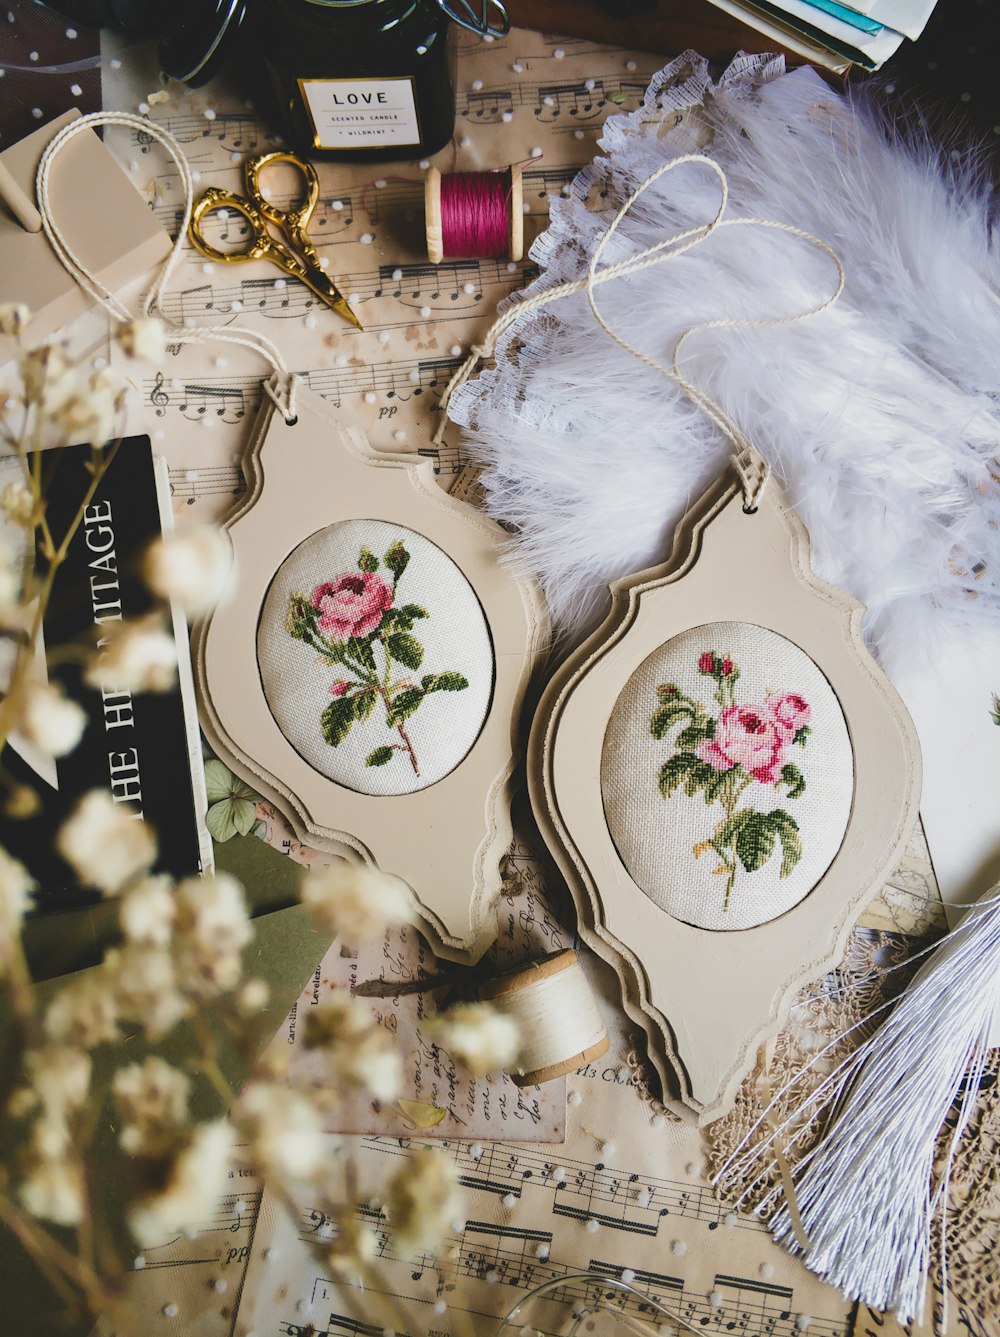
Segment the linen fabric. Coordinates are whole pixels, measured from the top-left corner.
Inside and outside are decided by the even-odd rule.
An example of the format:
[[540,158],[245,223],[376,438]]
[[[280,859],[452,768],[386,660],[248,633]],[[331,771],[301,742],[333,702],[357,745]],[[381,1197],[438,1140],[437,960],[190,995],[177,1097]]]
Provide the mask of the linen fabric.
[[785,637],[751,623],[708,623],[674,637],[648,656],[632,675],[615,704],[606,729],[601,762],[602,798],[610,835],[629,874],[654,903],[679,920],[710,930],[741,930],[774,919],[809,894],[828,868],[843,841],[854,794],[853,753],[843,712],[831,686],[815,663]]
[[280,565],[263,600],[257,635],[257,658],[264,694],[273,717],[289,743],[315,770],[351,790],[373,795],[398,795],[422,790],[448,774],[466,756],[482,729],[492,700],[495,662],[489,627],[475,591],[452,559],[427,538],[402,526],[375,519],[352,519],[336,523],[306,538]]

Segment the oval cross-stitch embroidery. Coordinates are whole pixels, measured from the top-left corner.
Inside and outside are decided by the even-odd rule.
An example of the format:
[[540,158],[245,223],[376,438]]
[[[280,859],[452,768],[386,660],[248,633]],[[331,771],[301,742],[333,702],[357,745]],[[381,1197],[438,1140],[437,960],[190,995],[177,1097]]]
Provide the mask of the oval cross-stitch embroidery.
[[424,789],[450,772],[469,752],[485,721],[493,691],[494,661],[491,638],[480,603],[462,572],[442,550],[414,531],[380,520],[347,520],[314,534],[297,547],[277,571],[265,598],[257,635],[258,662],[268,707],[289,743],[318,771],[346,787],[372,795],[397,795]]
[[658,906],[687,923],[712,930],[749,928],[782,914],[811,891],[831,863],[843,839],[853,800],[853,755],[840,703],[816,665],[792,642],[759,626],[731,622],[710,624],[682,633],[648,656],[626,684],[608,722],[602,757],[602,794],[610,835],[631,877]]

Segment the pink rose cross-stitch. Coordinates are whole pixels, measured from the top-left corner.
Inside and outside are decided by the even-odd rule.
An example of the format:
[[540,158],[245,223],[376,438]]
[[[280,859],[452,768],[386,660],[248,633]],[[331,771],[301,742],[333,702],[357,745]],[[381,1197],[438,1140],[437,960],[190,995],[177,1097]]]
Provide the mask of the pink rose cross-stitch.
[[807,785],[799,766],[789,758],[794,747],[805,747],[810,732],[811,706],[798,693],[767,694],[762,702],[737,703],[735,688],[741,672],[730,656],[706,649],[697,660],[698,674],[714,679],[718,716],[672,683],[657,688],[657,706],[649,725],[654,739],[663,740],[679,725],[674,737],[675,751],[660,767],[657,781],[664,799],[680,791],[692,798],[700,793],[708,806],[718,805],[724,813],[707,838],[692,847],[695,859],[712,852],[719,861],[713,872],[726,879],[722,909],[727,911],[740,868],[751,874],[764,867],[780,848],[779,878],[787,877],[803,855],[798,823],[782,806],[763,810],[742,800],[758,784],[778,792],[783,785],[790,800],[800,797]]
[[310,597],[298,592],[290,594],[286,627],[289,634],[318,653],[323,663],[338,668],[339,675],[328,688],[330,699],[320,715],[319,726],[323,739],[330,747],[339,748],[351,735],[352,747],[360,732],[353,726],[366,724],[379,706],[383,712],[388,740],[370,750],[364,759],[367,767],[382,767],[406,758],[415,775],[420,776],[420,762],[407,722],[432,693],[464,691],[470,684],[463,674],[451,670],[416,676],[424,661],[424,644],[414,633],[415,624],[428,618],[428,610],[415,603],[398,603],[397,596],[400,582],[411,560],[403,541],[395,540],[380,558],[367,545],[360,550],[356,569],[314,586]]

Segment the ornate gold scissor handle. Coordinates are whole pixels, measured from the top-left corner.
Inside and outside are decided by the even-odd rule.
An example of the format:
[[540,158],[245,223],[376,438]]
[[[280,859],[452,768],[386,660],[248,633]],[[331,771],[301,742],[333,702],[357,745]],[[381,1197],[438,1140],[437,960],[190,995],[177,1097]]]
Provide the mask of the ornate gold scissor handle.
[[[334,282],[322,268],[316,249],[305,230],[319,198],[319,180],[313,165],[285,151],[276,151],[249,160],[244,168],[249,199],[217,187],[209,187],[194,207],[188,229],[192,244],[205,258],[225,264],[266,259],[303,283],[326,304],[361,330],[361,324]],[[268,166],[280,162],[288,163],[300,171],[306,183],[306,197],[297,207],[281,208],[268,201],[261,186],[261,174]],[[248,247],[223,252],[206,239],[203,222],[207,215],[223,209],[232,210],[246,219],[252,231],[252,239]],[[280,230],[290,244],[273,235],[268,224]]]

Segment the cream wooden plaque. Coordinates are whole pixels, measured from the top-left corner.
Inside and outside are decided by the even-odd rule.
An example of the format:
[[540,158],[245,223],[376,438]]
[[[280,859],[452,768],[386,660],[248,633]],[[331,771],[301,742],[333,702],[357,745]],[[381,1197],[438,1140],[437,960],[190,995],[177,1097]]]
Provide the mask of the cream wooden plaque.
[[917,812],[920,772],[916,736],[901,701],[861,641],[862,606],[817,578],[809,567],[807,534],[771,480],[753,513],[744,512],[742,490],[734,484],[714,489],[679,528],[673,556],[666,564],[617,583],[608,619],[548,685],[532,730],[528,769],[533,805],[542,830],[574,893],[584,939],[619,972],[625,1009],[647,1034],[650,1053],[669,1104],[704,1123],[727,1112],[763,1038],[779,1030],[795,989],[835,963],[854,920],[894,866]]
[[238,570],[236,594],[195,631],[203,727],[212,745],[233,769],[285,811],[300,839],[317,848],[370,861],[411,885],[436,951],[455,960],[476,960],[495,936],[492,908],[499,885],[498,865],[511,840],[508,791],[516,753],[519,713],[532,669],[546,646],[546,622],[538,594],[498,562],[503,531],[437,486],[431,461],[373,452],[361,431],[337,417],[323,398],[299,388],[293,424],[266,400],[248,461],[248,498],[228,524]]

